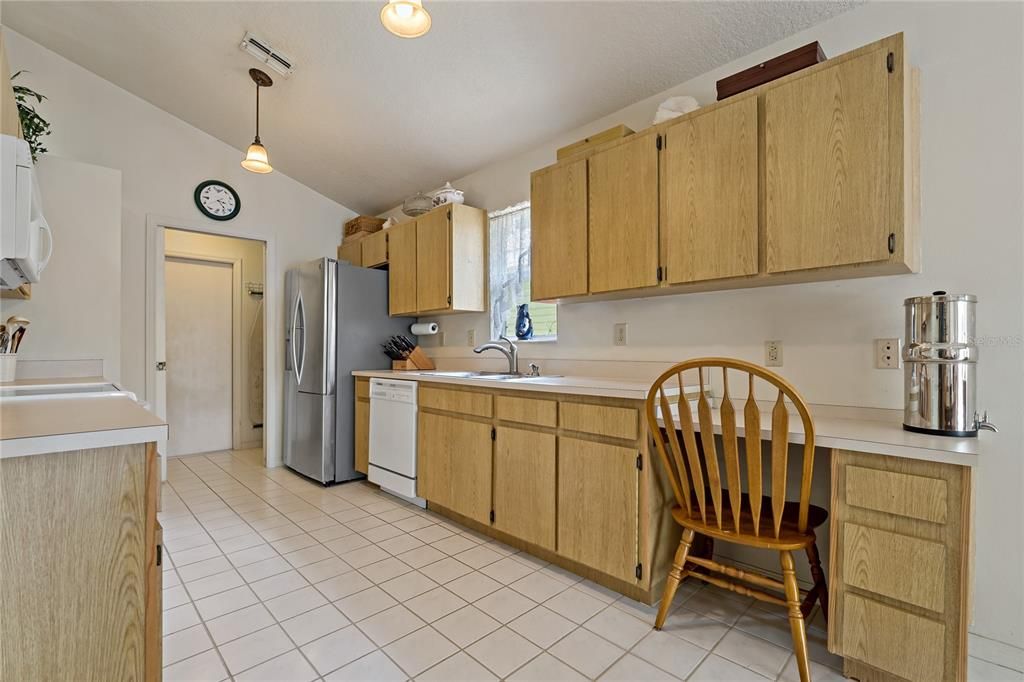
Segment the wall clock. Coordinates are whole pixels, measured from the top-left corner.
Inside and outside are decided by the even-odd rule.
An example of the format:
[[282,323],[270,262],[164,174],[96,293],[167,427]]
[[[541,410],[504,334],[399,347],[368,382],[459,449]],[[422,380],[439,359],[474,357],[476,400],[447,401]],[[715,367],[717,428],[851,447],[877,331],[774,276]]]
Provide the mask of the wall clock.
[[214,220],[223,221],[231,220],[237,216],[241,206],[239,197],[235,190],[225,183],[217,180],[208,180],[198,185],[194,192],[194,200],[198,209],[207,217]]

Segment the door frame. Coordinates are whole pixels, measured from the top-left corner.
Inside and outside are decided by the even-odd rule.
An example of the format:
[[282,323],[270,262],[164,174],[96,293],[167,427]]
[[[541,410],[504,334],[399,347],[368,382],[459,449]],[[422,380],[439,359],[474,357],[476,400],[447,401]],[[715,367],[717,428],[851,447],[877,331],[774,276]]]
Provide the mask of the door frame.
[[242,258],[221,257],[192,252],[165,249],[165,260],[172,259],[229,265],[232,271],[231,304],[232,313],[231,370],[231,431],[232,449],[240,449],[243,442],[241,434],[241,425],[243,413],[243,406],[241,402],[243,374],[242,359],[242,322],[241,318],[242,272]]
[[[190,221],[154,214],[146,214],[145,357],[145,397],[154,413],[161,419],[166,419],[166,373],[156,371],[157,362],[166,360],[166,344],[164,290],[165,228],[264,242],[264,326],[263,330],[264,406],[263,446],[265,467],[279,466],[281,462],[281,438],[279,426],[281,419],[281,383],[279,357],[271,330],[277,330],[284,298],[283,286],[271,286],[272,274],[277,272],[277,254],[274,236],[259,230],[236,229],[209,221]],[[167,479],[166,438],[157,442],[161,468],[161,480]]]

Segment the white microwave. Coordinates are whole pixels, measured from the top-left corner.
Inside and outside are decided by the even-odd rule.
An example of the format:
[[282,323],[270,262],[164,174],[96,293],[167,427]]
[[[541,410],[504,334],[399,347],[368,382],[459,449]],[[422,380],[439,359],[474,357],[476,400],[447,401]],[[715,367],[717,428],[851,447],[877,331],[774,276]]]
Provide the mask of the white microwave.
[[52,232],[41,212],[40,198],[28,144],[23,140],[11,135],[0,135],[0,233],[0,289],[14,289],[24,284],[38,282],[41,274],[51,257],[53,248]]

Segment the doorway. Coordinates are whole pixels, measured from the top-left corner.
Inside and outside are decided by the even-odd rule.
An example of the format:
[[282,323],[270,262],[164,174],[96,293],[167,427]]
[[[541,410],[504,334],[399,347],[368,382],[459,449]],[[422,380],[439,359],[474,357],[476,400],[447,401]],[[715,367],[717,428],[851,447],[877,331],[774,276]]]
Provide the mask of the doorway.
[[266,244],[259,240],[161,226],[162,255],[156,265],[160,275],[153,284],[160,294],[154,296],[154,348],[158,381],[154,383],[153,403],[169,424],[169,437],[164,449],[166,457],[225,451],[244,451],[251,457],[255,451],[264,460],[265,337],[266,329],[263,300],[266,269]]

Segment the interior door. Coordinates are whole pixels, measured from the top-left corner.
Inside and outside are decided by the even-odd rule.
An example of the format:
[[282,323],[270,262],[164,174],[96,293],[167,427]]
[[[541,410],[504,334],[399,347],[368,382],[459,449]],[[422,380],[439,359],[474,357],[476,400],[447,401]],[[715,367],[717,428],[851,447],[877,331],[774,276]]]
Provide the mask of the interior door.
[[884,260],[889,257],[888,238],[892,230],[889,205],[892,180],[888,174],[890,135],[889,88],[891,79],[886,64],[887,49],[879,49],[773,88],[764,94],[766,271],[779,272]]
[[389,273],[389,314],[393,316],[412,314],[417,312],[417,247],[416,220],[411,220],[388,229]]
[[168,454],[172,456],[232,449],[232,295],[233,273],[231,264],[175,258],[166,258],[165,265],[167,388]]
[[589,274],[590,292],[595,293],[654,286],[658,284],[659,251],[658,194],[658,153],[656,136],[648,134],[633,136],[629,141],[590,157],[588,174],[589,214]]
[[536,300],[547,300],[588,293],[588,268],[587,161],[582,159],[570,164],[536,172],[531,177],[531,299]]
[[666,129],[661,160],[661,230],[666,281],[674,284],[756,274],[758,269],[758,182],[757,97],[749,96],[684,119]]
[[451,283],[450,209],[436,209],[417,218],[416,235],[416,305],[419,312],[442,310],[450,308]]
[[494,528],[553,551],[555,547],[556,439],[554,434],[507,427],[497,427],[494,449]]

